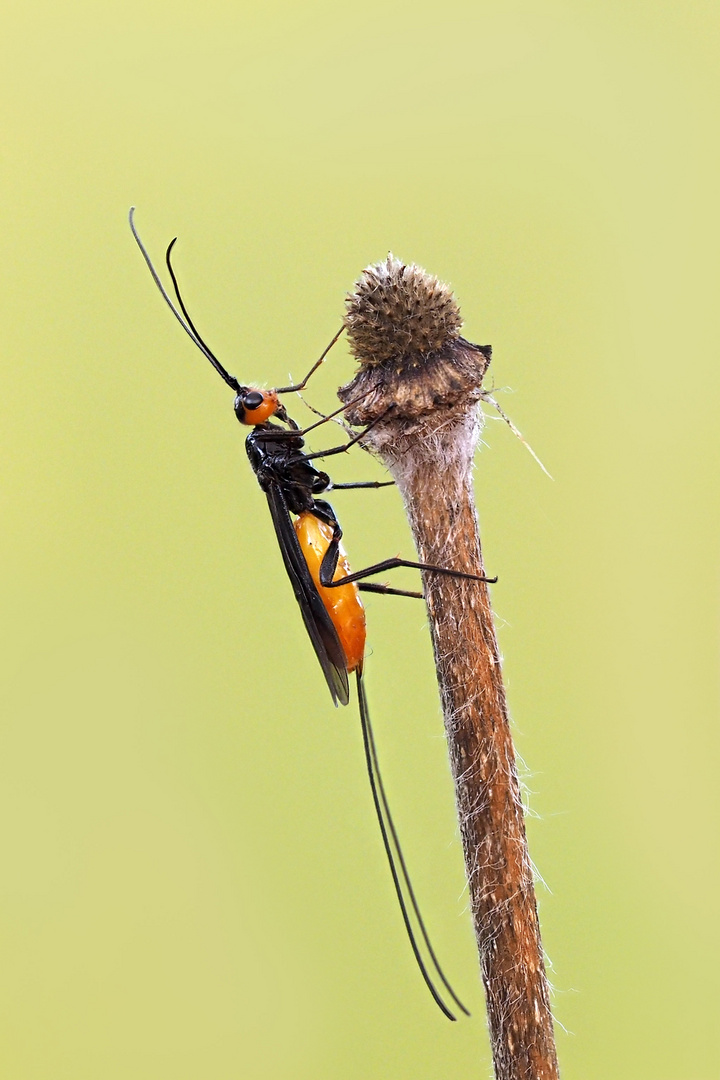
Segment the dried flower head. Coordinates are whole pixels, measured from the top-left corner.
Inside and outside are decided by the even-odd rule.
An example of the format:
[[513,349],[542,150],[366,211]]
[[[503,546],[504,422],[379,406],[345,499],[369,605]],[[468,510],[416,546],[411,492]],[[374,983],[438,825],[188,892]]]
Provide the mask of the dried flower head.
[[457,302],[448,286],[415,264],[405,264],[390,253],[385,261],[368,267],[361,274],[352,293],[347,296],[345,324],[353,354],[367,367],[407,357],[422,356],[435,352],[458,337],[462,322]]

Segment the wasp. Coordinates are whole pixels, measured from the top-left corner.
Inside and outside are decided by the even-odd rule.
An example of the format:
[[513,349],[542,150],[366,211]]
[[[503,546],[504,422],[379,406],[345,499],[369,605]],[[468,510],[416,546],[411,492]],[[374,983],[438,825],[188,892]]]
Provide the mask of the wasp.
[[[352,573],[342,542],[343,533],[332,505],[322,497],[332,489],[391,487],[392,482],[332,483],[329,474],[316,468],[314,462],[344,452],[362,440],[372,425],[351,436],[344,444],[308,453],[304,437],[343,411],[347,405],[303,429],[291,418],[279,397],[303,390],[342,333],[340,329],[300,383],[268,390],[243,384],[229,373],[203,340],[185,307],[172,263],[173,240],[166,250],[166,265],[173,285],[177,306],[167,291],[137,231],[132,208],[128,217],[132,232],[157,287],[181,326],[235,395],[234,410],[237,421],[250,428],[245,444],[250,464],[267,501],[281,555],[308,634],[335,705],[350,703],[350,674],[355,675],[366,764],[373,801],[402,917],[417,965],[434,1001],[449,1020],[457,1019],[434,983],[436,977],[460,1010],[469,1015],[443,973],[431,943],[408,872],[382,781],[363,677],[366,631],[365,611],[360,595],[362,591],[422,598],[423,593],[397,589],[364,579],[400,566],[492,583],[496,580],[394,556]],[[426,964],[421,943],[430,961]]]

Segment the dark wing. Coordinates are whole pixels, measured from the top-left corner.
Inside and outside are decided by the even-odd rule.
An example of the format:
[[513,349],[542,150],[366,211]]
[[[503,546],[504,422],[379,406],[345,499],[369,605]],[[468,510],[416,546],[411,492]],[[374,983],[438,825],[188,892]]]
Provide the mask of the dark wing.
[[280,487],[270,484],[266,494],[282,557],[304,620],[305,625],[319,661],[335,704],[349,704],[349,685],[346,659],[335,628],[310,574],[296,535],[285,498]]

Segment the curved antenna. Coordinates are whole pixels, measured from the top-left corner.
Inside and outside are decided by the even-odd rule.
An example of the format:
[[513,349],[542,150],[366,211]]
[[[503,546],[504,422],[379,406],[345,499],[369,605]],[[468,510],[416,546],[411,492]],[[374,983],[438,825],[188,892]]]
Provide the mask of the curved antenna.
[[357,670],[356,674],[362,731],[366,760],[373,799],[387,857],[402,915],[412,950],[422,976],[435,1002],[446,1017],[454,1022],[456,1018],[442,1000],[429,975],[416,942],[388,834],[389,829],[397,852],[398,860],[411,904],[423,939],[434,966],[442,982],[455,1002],[466,1015],[471,1015],[454,992],[440,966],[430,940],[419,909],[389,807],[381,776],[361,671]]
[[228,384],[237,390],[239,385],[234,377],[229,374],[203,339],[192,320],[183,301],[175,273],[171,261],[172,250],[177,240],[175,236],[168,246],[166,253],[166,264],[172,280],[176,297],[187,322],[195,337],[196,342],[218,372]]
[[[128,218],[131,230],[155,283],[170,309],[184,330],[224,380],[236,393],[240,393],[242,388],[235,377],[231,376],[204,343],[191,322],[179,297],[181,308],[187,319],[186,321],[176,307],[165,288],[139,235],[134,222],[134,215],[135,207],[131,207]],[[171,269],[174,284],[177,294],[177,284]],[[168,254],[175,242],[175,238],[168,249]]]

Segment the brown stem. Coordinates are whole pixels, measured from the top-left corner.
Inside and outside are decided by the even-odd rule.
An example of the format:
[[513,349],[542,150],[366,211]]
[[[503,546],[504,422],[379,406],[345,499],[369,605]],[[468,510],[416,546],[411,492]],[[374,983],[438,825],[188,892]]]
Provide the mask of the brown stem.
[[[487,1001],[488,1019],[496,1080],[555,1080],[558,1076],[553,1027],[519,785],[488,585],[425,571],[424,584],[459,815],[473,917]],[[420,560],[473,574],[484,575],[471,475],[473,453],[479,432],[478,401],[490,351],[468,344],[454,332],[444,346],[430,355],[365,365],[350,385],[339,392],[345,401],[370,387],[374,390],[347,413],[351,422],[368,424],[392,404],[391,412],[374,426],[366,441],[386,464],[402,492]],[[352,308],[347,323],[352,333]]]

